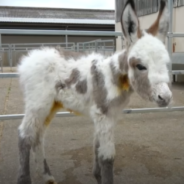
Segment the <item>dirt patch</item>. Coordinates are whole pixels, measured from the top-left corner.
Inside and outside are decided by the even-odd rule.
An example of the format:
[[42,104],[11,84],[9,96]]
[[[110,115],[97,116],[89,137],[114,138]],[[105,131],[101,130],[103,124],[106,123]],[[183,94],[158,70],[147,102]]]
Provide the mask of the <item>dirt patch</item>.
[[93,155],[92,157],[93,152],[92,147],[85,147],[83,148],[77,149],[66,152],[61,156],[70,156],[70,158],[73,162],[74,163],[74,167],[67,169],[64,171],[65,176],[65,180],[62,180],[64,181],[57,183],[60,184],[81,184],[81,182],[77,180],[77,176],[75,176],[73,172],[74,172],[74,169],[82,165],[83,160],[84,161],[88,163],[92,164]]
[[[117,145],[116,146],[116,152],[117,154],[115,158],[114,169],[114,173],[115,175],[119,175],[124,169],[125,171],[127,167],[134,167],[135,164],[139,164],[144,166],[147,170],[149,174],[155,177],[167,178],[168,177],[172,174],[171,171],[167,170],[167,168],[163,161],[168,158],[166,156],[161,154],[160,152],[152,150],[148,147],[143,145],[139,146],[134,144],[121,144]],[[58,183],[61,184],[74,184],[72,183],[78,184],[82,184],[77,180],[77,176],[73,173],[75,168],[82,166],[83,162],[87,163],[92,166],[91,167],[91,175],[92,175],[93,153],[92,147],[84,147],[86,148],[82,148],[74,150],[68,151],[61,155],[65,156],[64,155],[70,156],[70,157],[74,164],[74,167],[68,169],[64,171],[65,176],[66,176],[64,181]]]
[[142,146],[144,145],[139,146],[134,144],[126,144],[122,145],[117,145],[117,155],[115,159],[115,163],[114,167],[115,171],[115,174],[118,174],[125,169],[126,169],[127,166],[134,166],[135,164],[139,164],[144,166],[148,171],[149,174],[154,176],[156,177],[160,177],[165,178],[171,175],[171,173],[170,171],[166,169],[166,167],[163,162],[163,161],[168,158],[160,153],[160,152],[152,150],[147,146]]

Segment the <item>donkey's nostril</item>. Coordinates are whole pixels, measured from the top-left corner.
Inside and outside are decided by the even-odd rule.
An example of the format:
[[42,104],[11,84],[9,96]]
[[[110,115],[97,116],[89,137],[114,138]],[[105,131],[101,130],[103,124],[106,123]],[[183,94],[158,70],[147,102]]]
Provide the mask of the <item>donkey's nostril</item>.
[[158,96],[159,100],[165,101],[164,100],[159,94]]

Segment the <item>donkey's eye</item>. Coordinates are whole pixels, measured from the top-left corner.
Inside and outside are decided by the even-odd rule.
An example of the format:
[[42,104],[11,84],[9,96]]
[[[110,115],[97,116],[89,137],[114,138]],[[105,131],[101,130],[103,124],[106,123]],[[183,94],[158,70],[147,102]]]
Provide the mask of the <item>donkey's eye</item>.
[[137,64],[136,67],[140,70],[146,70],[148,69],[144,66],[140,64]]

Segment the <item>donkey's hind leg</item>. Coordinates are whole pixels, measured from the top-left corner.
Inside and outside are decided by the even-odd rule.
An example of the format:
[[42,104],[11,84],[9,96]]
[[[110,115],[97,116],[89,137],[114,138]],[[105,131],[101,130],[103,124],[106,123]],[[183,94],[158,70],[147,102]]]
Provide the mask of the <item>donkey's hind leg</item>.
[[[35,154],[35,161],[37,165],[38,172],[41,171],[43,171],[43,177],[46,184],[56,184],[55,180],[51,173],[49,166],[48,166],[45,154],[44,147],[44,138],[46,130],[48,127],[52,119],[57,111],[61,108],[62,108],[62,104],[57,102],[54,102],[49,114],[48,115],[43,123],[44,127],[41,134],[40,133],[40,138],[39,145],[35,145],[35,147],[33,147],[33,150]],[[42,168],[39,167],[42,166]]]
[[[21,135],[21,131],[19,131],[19,138],[18,142],[19,152],[19,160],[20,164],[19,168],[18,179],[17,184],[31,184],[30,170],[29,163],[30,156],[31,144],[31,137],[24,134]],[[23,122],[26,122],[27,117],[24,117]]]
[[[35,153],[39,153],[39,163],[40,161],[43,163],[41,164],[44,169],[43,173],[48,177],[43,177],[46,181],[46,183],[55,183],[53,176],[52,176],[49,168],[46,161],[43,148],[43,140],[46,127],[49,123],[52,117],[54,116],[56,110],[59,107],[54,105],[56,104],[52,102],[51,104],[46,107],[45,106],[41,108],[37,109],[35,109],[27,110],[24,118],[20,126],[19,127],[19,156],[20,164],[17,184],[31,184],[30,169],[29,162],[30,156],[30,152],[31,148]],[[53,105],[55,107],[52,107],[52,103]]]
[[41,131],[41,125],[39,115],[30,111],[27,111],[20,126],[19,127],[19,161],[20,163],[18,177],[18,184],[31,184],[30,169],[30,163],[29,165],[30,159],[30,150],[36,146],[34,145],[39,145],[39,139]]

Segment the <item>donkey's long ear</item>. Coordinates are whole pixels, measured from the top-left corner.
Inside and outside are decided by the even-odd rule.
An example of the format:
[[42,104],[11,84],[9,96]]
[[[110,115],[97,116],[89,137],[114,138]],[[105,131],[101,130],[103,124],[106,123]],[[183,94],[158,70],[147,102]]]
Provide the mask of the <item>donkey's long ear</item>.
[[169,27],[169,13],[166,0],[160,0],[160,7],[158,16],[156,20],[152,26],[147,30],[147,32],[153,35],[158,37],[161,41],[165,42],[165,40]]
[[140,31],[139,27],[139,23],[135,8],[134,0],[127,0],[126,4],[125,5],[124,9],[121,16],[121,20],[122,30],[129,44],[130,45],[136,41],[138,39]]

